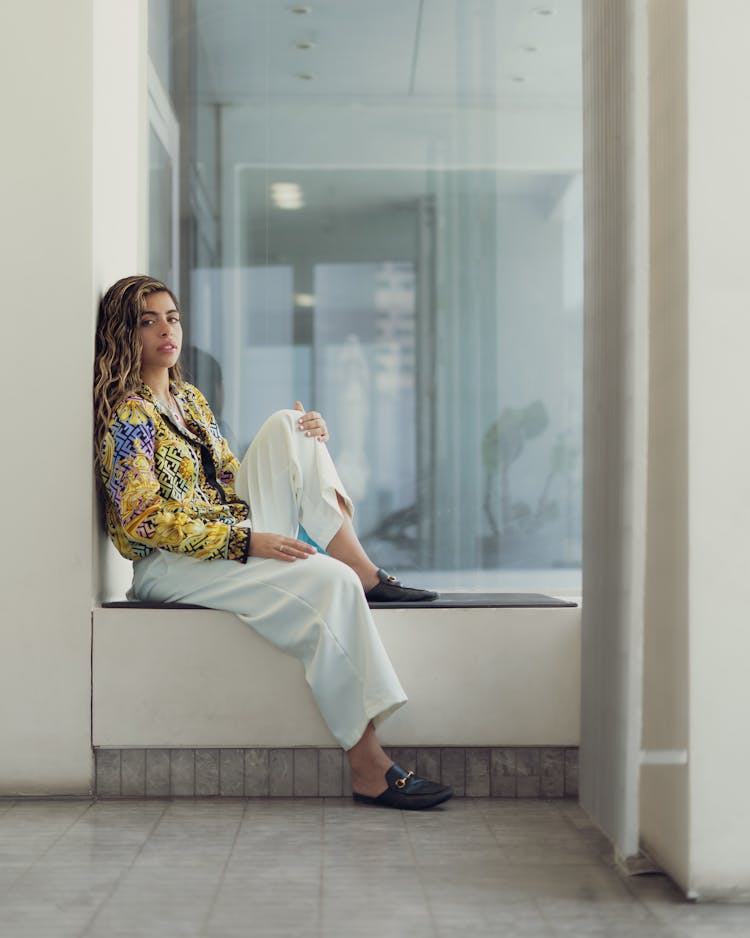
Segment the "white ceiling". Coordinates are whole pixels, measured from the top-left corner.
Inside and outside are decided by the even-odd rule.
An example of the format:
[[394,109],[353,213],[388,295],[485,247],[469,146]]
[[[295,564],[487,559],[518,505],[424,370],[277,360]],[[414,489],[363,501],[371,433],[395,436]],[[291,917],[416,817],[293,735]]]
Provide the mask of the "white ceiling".
[[[326,218],[332,204],[355,213],[371,206],[405,205],[426,194],[430,169],[497,171],[497,192],[537,195],[545,200],[580,168],[581,0],[368,0],[195,0],[196,103],[221,110],[221,145],[208,141],[202,152],[220,154],[223,178],[235,176],[248,197],[239,199],[248,218],[255,214],[265,195],[256,191],[258,167],[265,167],[270,181],[297,181],[304,188],[306,208],[303,213],[280,213],[280,227]],[[308,8],[308,13],[296,14],[294,7]]]
[[[198,88],[203,103],[246,104],[268,98],[378,101],[443,105],[447,101],[495,106],[512,101],[522,106],[556,103],[574,107],[580,102],[580,0],[407,0],[312,0],[308,3],[285,0],[196,0],[196,29],[199,67]],[[292,12],[299,7],[310,9],[305,15]],[[299,42],[310,43],[312,48],[299,49]]]

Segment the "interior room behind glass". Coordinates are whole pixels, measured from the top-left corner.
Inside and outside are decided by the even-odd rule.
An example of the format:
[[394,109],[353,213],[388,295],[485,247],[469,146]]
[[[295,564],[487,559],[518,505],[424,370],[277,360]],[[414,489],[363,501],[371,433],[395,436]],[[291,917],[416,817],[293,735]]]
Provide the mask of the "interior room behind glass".
[[[381,561],[439,588],[530,589],[576,594],[580,587],[581,514],[582,254],[580,40],[580,0],[559,0],[551,5],[515,0],[325,0],[302,5],[275,0],[151,0],[152,57],[160,55],[163,67],[151,70],[151,85],[163,85],[180,132],[175,153],[178,287],[188,322],[192,378],[207,394],[234,448],[241,453],[267,415],[298,400],[324,413],[333,432],[330,447],[357,508],[356,522],[366,548]],[[153,144],[153,203],[164,188],[164,154]],[[155,219],[150,233],[154,263],[168,254]]]

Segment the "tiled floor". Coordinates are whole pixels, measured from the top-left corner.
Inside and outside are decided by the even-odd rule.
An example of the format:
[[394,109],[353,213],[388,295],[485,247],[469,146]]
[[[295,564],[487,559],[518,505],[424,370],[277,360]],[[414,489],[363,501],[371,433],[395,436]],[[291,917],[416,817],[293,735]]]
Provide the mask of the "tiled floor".
[[407,938],[468,936],[647,938],[701,938],[750,935],[750,907],[694,905],[687,903],[664,876],[623,879],[610,867],[608,846],[571,801],[461,799],[431,812],[401,812],[354,805],[350,799],[254,800],[207,800],[79,802],[0,801],[0,935],[4,938],[89,938],[287,936]]

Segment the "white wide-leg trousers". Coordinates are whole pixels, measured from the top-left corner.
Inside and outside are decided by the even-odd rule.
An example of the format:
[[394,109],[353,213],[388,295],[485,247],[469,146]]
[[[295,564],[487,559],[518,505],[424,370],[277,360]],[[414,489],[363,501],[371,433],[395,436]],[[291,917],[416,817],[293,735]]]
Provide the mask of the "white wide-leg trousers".
[[[245,565],[226,560],[199,560],[160,549],[134,565],[133,594],[143,601],[188,602],[233,612],[275,646],[299,659],[325,722],[342,747],[348,750],[357,743],[371,719],[377,725],[407,700],[377,631],[358,576],[346,565],[321,553],[294,562],[250,557]],[[326,547],[341,525],[342,513],[335,493],[340,493],[351,510],[351,505],[325,445],[303,435],[297,427],[297,411],[279,411],[267,420],[248,449],[238,475],[236,491],[250,505],[253,530],[296,536],[300,521],[316,543]]]

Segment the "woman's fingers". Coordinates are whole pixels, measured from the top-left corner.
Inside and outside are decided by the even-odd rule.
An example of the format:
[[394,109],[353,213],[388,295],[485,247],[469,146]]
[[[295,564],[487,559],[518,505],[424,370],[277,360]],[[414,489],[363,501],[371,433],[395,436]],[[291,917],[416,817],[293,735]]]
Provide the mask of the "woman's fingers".
[[328,440],[329,436],[326,423],[321,414],[315,411],[310,411],[302,414],[298,421],[298,425],[301,431],[308,437],[315,437],[324,442]]
[[256,557],[277,559],[287,562],[293,562],[299,559],[304,559],[316,552],[315,548],[305,542],[292,538],[270,533],[260,532],[252,532],[249,555]]
[[281,538],[275,549],[277,558],[288,562],[292,562],[298,559],[304,559],[317,551],[308,543],[291,538]]

